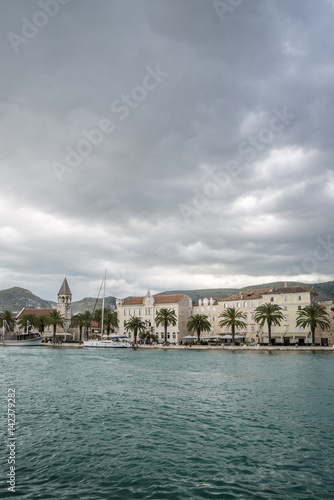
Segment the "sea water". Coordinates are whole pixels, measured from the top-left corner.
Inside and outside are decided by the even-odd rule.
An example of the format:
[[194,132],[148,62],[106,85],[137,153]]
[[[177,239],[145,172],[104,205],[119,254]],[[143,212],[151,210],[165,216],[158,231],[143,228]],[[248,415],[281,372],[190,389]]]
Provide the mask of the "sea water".
[[[74,349],[39,347],[1,347],[0,352],[1,380],[1,498],[90,500],[99,499],[125,500],[140,499],[334,499],[334,353],[254,351],[228,351],[114,350]],[[15,389],[15,427],[8,425],[8,391]],[[14,443],[15,470],[10,470],[10,448],[7,443]],[[15,492],[8,490],[10,476],[15,484]],[[14,431],[16,441],[11,441],[10,431]]]

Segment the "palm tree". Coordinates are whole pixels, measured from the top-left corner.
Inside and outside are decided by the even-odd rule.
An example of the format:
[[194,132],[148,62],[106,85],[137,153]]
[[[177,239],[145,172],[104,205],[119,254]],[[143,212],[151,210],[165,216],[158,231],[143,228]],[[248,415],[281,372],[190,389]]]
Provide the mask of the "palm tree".
[[198,338],[197,342],[200,343],[200,336],[201,332],[207,332],[211,330],[211,324],[209,320],[208,321],[208,316],[201,314],[196,314],[192,316],[191,317],[188,322],[187,325],[188,332],[192,332],[197,333]]
[[222,313],[218,317],[223,319],[219,322],[219,326],[222,327],[226,326],[231,328],[232,340],[232,345],[236,344],[235,343],[235,329],[239,327],[240,328],[245,328],[247,325],[243,320],[245,317],[243,313],[238,309],[234,307],[229,307]]
[[47,317],[45,314],[41,314],[43,315],[37,316],[36,321],[36,326],[38,329],[40,334],[42,334],[44,333],[45,327],[47,324]]
[[262,326],[267,322],[268,330],[268,342],[270,346],[272,344],[271,333],[271,327],[277,325],[279,326],[284,319],[283,310],[279,305],[273,304],[269,302],[261,305],[256,308],[254,318],[256,322]]
[[15,324],[15,316],[11,311],[7,310],[4,310],[0,315],[0,321],[1,327],[7,325],[10,331],[13,331]]
[[[110,333],[110,330],[113,330],[118,327],[118,322],[117,313],[116,311],[112,311],[108,308],[104,308],[103,317],[103,325],[107,330],[107,335],[111,334]],[[99,324],[99,328],[101,328],[102,318],[102,308],[96,310],[93,316],[94,321],[95,321]]]
[[[117,313],[116,311],[112,311],[108,308],[104,308],[104,328],[105,326],[107,330],[107,334],[109,337],[110,331],[110,330],[114,331],[114,329],[118,327],[118,323]],[[95,311],[94,320],[98,322],[100,327],[101,327],[102,315],[102,309],[99,309]]]
[[319,326],[322,330],[330,328],[330,323],[327,318],[328,314],[324,309],[324,308],[317,304],[306,306],[299,311],[296,322],[296,326],[307,327],[311,328],[312,340],[312,345],[315,345],[315,329]]
[[83,328],[86,324],[86,319],[84,315],[84,313],[78,313],[72,317],[71,323],[71,327],[78,327],[79,329],[79,339],[80,345],[82,342],[82,332]]
[[85,335],[87,341],[88,339],[88,330],[91,325],[92,318],[92,314],[89,310],[85,310],[82,314],[84,321]]
[[175,326],[177,323],[177,317],[175,313],[172,309],[166,308],[161,308],[157,313],[155,318],[155,322],[158,327],[161,323],[164,327],[164,342],[167,343],[167,329],[169,325]]
[[48,314],[46,318],[46,324],[48,325],[52,325],[53,327],[53,342],[55,345],[56,341],[56,327],[59,326],[63,328],[64,327],[65,319],[63,315],[58,311],[54,310]]
[[134,316],[126,322],[125,326],[125,330],[128,331],[133,331],[134,335],[134,342],[136,345],[137,341],[137,336],[138,332],[141,333],[145,331],[146,329],[146,324],[140,317]]
[[29,330],[29,327],[33,327],[37,326],[37,317],[35,314],[27,313],[25,315],[24,313],[18,322],[18,324],[21,328]]

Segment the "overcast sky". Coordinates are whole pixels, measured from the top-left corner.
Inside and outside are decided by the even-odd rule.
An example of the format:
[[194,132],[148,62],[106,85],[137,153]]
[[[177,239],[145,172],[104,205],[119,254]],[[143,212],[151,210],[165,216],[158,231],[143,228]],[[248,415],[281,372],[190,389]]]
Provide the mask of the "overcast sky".
[[176,289],[239,287],[281,279],[317,282],[333,280],[334,130],[334,2],[330,0],[1,0],[1,68],[0,121],[1,133],[1,239],[0,290],[19,285],[46,299],[54,300],[66,274],[74,300],[96,295],[106,268],[108,272],[107,294],[119,297]]

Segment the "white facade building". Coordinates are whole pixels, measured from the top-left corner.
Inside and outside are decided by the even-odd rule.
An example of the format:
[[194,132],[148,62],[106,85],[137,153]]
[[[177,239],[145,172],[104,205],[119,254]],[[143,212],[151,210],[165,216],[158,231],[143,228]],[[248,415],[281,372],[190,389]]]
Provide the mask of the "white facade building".
[[192,312],[192,303],[191,298],[184,294],[166,295],[158,295],[152,296],[149,290],[145,297],[132,297],[126,300],[120,299],[116,299],[116,305],[119,323],[119,335],[131,336],[133,341],[133,333],[125,331],[125,324],[131,317],[136,316],[140,317],[147,325],[147,332],[155,334],[160,342],[164,340],[164,329],[163,325],[156,326],[155,321],[156,315],[161,308],[171,309],[176,313],[177,323],[175,326],[169,326],[167,330],[167,340],[172,343],[180,343],[181,339],[188,334],[187,329],[187,323]]

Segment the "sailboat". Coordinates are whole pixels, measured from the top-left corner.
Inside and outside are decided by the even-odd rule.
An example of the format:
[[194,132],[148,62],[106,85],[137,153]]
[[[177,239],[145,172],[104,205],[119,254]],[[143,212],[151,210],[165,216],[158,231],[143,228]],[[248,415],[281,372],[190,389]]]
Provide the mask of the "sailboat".
[[107,271],[105,271],[104,280],[104,285],[102,305],[101,329],[100,339],[90,339],[84,342],[84,347],[91,348],[130,348],[131,346],[130,342],[129,342],[127,337],[115,336],[110,339],[103,337],[104,317],[105,294],[106,280]]

